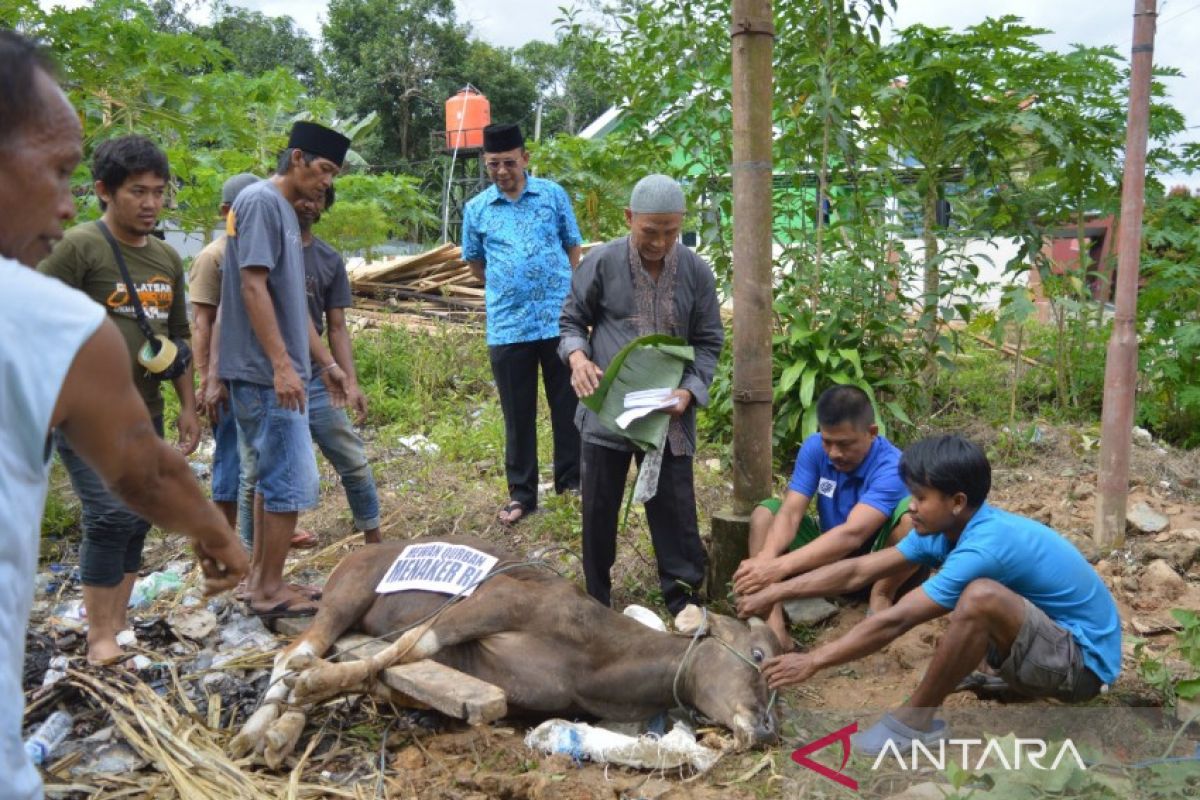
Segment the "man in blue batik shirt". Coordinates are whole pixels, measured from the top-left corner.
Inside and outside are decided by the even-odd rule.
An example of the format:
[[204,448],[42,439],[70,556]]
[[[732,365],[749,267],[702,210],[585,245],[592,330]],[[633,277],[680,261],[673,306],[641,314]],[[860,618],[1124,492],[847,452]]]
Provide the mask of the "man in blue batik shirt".
[[578,490],[580,479],[580,438],[574,422],[578,401],[570,384],[570,371],[557,356],[560,313],[581,253],[581,237],[567,193],[555,182],[530,176],[526,171],[529,159],[518,125],[498,124],[484,128],[484,163],[495,184],[467,203],[463,224],[463,257],[484,283],[489,354],[505,421],[506,446],[505,463],[510,501],[499,511],[500,522],[512,524],[537,508],[538,475],[536,429],[538,368],[540,363],[553,432],[554,489],[559,493]]

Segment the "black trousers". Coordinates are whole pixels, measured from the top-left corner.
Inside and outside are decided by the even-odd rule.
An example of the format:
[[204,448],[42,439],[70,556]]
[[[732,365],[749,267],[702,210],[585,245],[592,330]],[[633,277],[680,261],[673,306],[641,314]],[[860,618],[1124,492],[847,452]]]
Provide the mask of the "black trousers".
[[[668,452],[664,457],[656,494],[645,506],[657,563],[661,590],[668,610],[676,615],[689,603],[700,604],[699,589],[706,572],[707,556],[699,536],[693,480],[693,459],[689,456],[674,456]],[[605,605],[611,605],[611,568],[615,560],[617,530],[630,463],[635,454],[584,442],[582,462],[582,530],[583,566],[588,593]],[[640,465],[644,454],[638,453],[637,460]]]
[[558,337],[549,339],[489,347],[489,357],[500,400],[505,423],[505,466],[510,499],[520,502],[527,512],[536,509],[538,503],[537,418],[537,383],[539,364],[542,374],[546,399],[550,410],[553,440],[554,486],[557,492],[580,488],[580,436],[574,420],[578,402],[570,383],[570,370],[557,356]]

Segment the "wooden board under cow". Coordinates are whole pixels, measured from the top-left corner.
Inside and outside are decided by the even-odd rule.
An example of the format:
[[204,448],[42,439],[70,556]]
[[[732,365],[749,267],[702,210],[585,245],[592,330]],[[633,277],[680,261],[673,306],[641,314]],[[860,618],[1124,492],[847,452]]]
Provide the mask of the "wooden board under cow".
[[471,547],[440,542],[407,545],[395,560],[375,590],[377,594],[387,594],[400,591],[428,591],[452,595],[470,596],[499,560],[494,556]]
[[[779,650],[774,636],[761,620],[742,621],[690,607],[676,619],[676,634],[655,630],[596,602],[576,585],[538,562],[507,551],[492,542],[468,536],[440,536],[435,539],[400,541],[389,539],[348,554],[328,578],[319,611],[310,627],[276,657],[270,683],[261,703],[229,745],[236,758],[252,752],[273,769],[281,765],[303,735],[307,709],[342,694],[368,694],[396,707],[411,705],[410,698],[387,682],[390,668],[429,659],[499,688],[505,696],[508,714],[523,717],[603,718],[618,721],[644,721],[679,704],[730,729],[738,748],[774,741],[778,730],[760,665]],[[379,594],[374,590],[406,546],[433,543],[467,547],[498,557],[494,570],[472,595],[448,603],[446,595],[417,590]],[[322,658],[342,636],[353,631],[388,644],[354,661],[328,662]]]

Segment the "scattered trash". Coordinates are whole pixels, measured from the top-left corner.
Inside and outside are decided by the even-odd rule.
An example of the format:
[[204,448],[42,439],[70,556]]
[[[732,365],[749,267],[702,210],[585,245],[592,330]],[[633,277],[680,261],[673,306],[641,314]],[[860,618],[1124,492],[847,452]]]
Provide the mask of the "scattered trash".
[[1132,430],[1132,439],[1133,443],[1144,446],[1150,446],[1153,442],[1153,436],[1149,431],[1136,425]]
[[24,744],[25,752],[34,765],[40,765],[44,763],[63,740],[71,730],[73,719],[71,715],[62,711],[56,711],[47,718],[38,728],[32,736],[25,740]]
[[276,649],[277,642],[274,636],[265,626],[259,617],[242,615],[238,616],[231,615],[221,628],[220,635],[224,648],[231,650],[251,649],[258,651],[268,651]]
[[721,753],[700,745],[692,732],[684,725],[677,723],[671,731],[662,737],[649,734],[634,737],[581,723],[570,722],[560,719],[551,719],[539,725],[526,736],[525,743],[528,747],[553,754],[566,754],[577,760],[587,759],[599,763],[610,763],[642,769],[657,770],[672,769],[686,765],[699,772],[706,772],[720,757]]
[[68,657],[61,655],[51,658],[47,669],[43,678],[42,687],[44,688],[52,686],[66,677],[66,671],[68,667]]
[[632,618],[646,626],[659,631],[666,632],[667,630],[665,623],[652,611],[645,607],[637,605],[628,605],[622,613],[625,615]]
[[236,688],[236,681],[228,673],[219,671],[206,673],[201,680],[204,691],[209,694],[222,694]]
[[121,647],[132,647],[138,644],[136,633],[131,629],[127,629],[119,631],[115,638],[117,645]]
[[401,446],[413,453],[420,455],[437,455],[440,451],[439,446],[422,434],[416,434],[412,435],[399,437],[398,442]]
[[217,628],[217,618],[215,614],[204,608],[176,608],[167,617],[167,622],[176,634],[185,638],[199,641],[205,639]]
[[127,775],[140,769],[150,763],[145,759],[141,758],[133,748],[121,741],[111,741],[81,748],[85,756],[77,763],[70,767],[69,772],[73,778],[96,776]]
[[83,606],[81,598],[59,604],[51,610],[48,622],[55,631],[60,633],[83,630],[86,619],[86,610]]
[[150,605],[155,599],[164,594],[176,591],[182,587],[183,583],[182,577],[178,572],[163,570],[138,579],[135,583],[130,597],[129,608],[144,608]]

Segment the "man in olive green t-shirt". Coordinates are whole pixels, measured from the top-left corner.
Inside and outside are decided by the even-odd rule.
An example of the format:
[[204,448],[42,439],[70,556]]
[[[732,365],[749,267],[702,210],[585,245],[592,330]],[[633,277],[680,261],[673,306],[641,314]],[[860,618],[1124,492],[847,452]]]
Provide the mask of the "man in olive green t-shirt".
[[[103,142],[94,153],[92,171],[105,222],[118,243],[150,325],[156,334],[180,339],[189,337],[182,261],[175,251],[152,234],[162,207],[169,169],[165,153],[142,136],[127,136]],[[137,516],[115,497],[61,436],[56,444],[83,508],[84,537],[79,553],[84,604],[88,619],[88,660],[93,663],[112,663],[123,656],[115,637],[127,627],[126,608],[141,562],[142,548],[150,523]],[[107,239],[96,223],[84,223],[70,230],[39,267],[40,272],[58,278],[102,305],[125,339],[133,365],[135,382],[160,436],[163,432],[163,404],[158,381],[148,377],[135,358],[145,343],[127,287]],[[191,367],[172,381],[181,404],[178,422],[179,448],[186,456],[196,449],[200,433]]]

